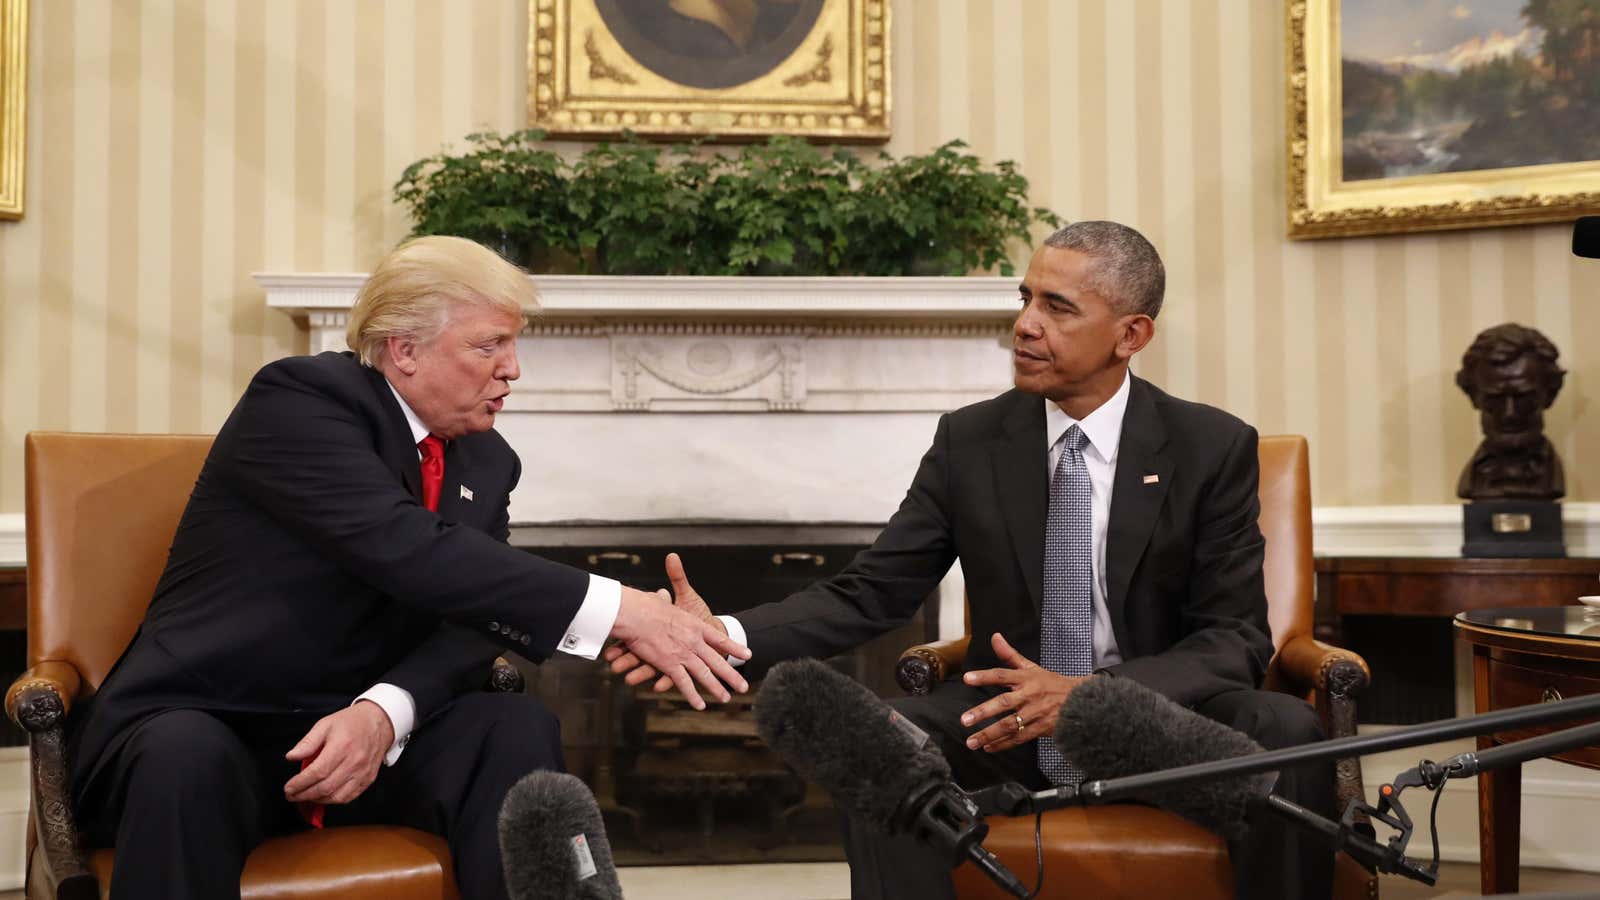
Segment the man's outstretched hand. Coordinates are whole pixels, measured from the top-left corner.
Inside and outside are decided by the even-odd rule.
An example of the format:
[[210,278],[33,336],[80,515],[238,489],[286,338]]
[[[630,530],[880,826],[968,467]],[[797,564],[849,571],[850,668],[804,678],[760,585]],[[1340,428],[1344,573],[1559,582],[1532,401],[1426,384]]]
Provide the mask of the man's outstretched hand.
[[[675,608],[696,616],[724,637],[727,633],[725,626],[712,613],[705,601],[689,583],[680,556],[670,552],[666,558],[666,571],[673,588]],[[658,670],[648,663],[629,647],[622,644],[615,644],[605,650],[604,657],[615,674],[625,674],[625,681],[630,687],[657,677],[654,689],[659,692],[669,690],[676,682],[665,674],[657,678]],[[730,641],[731,645],[744,651],[731,654],[745,660],[749,657],[748,649]],[[741,679],[736,686],[742,692],[748,688]]]
[[688,583],[677,554],[669,554],[666,567],[678,599],[676,605],[666,592],[647,593],[623,587],[621,607],[611,633],[620,643],[606,650],[605,657],[615,672],[628,672],[627,683],[635,685],[661,673],[656,689],[660,691],[675,685],[696,710],[706,706],[695,686],[696,682],[721,703],[731,699],[728,686],[741,693],[748,691],[748,684],[727,660],[728,655],[747,660],[751,651],[729,638],[725,629]]

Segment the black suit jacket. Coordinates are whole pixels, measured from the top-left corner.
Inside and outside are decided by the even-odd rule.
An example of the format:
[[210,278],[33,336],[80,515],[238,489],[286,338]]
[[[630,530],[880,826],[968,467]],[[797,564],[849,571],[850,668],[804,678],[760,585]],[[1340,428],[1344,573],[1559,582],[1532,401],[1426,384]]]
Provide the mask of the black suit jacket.
[[521,471],[513,449],[493,430],[450,442],[437,514],[421,506],[419,457],[404,415],[380,372],[362,366],[347,352],[271,362],[257,374],[214,441],[178,527],[167,564],[138,634],[87,707],[76,710],[70,734],[75,784],[118,745],[131,724],[164,709],[189,708],[283,722],[282,735],[292,742],[315,719],[345,706],[373,683],[391,682],[413,694],[419,724],[456,694],[481,687],[501,646],[538,660],[552,653],[587,592],[588,574],[509,547],[508,499]]
[[[1118,452],[1106,543],[1107,603],[1122,662],[1106,671],[1139,681],[1181,703],[1192,706],[1224,690],[1258,686],[1272,654],[1262,576],[1264,541],[1257,525],[1259,472],[1255,429],[1218,409],[1173,398],[1141,379],[1133,377]],[[998,631],[1025,656],[1038,661],[1048,483],[1044,401],[1040,396],[1016,391],[944,415],[903,503],[875,542],[838,575],[783,600],[738,614],[758,666],[797,656],[828,656],[908,621],[957,558],[961,563],[969,600],[972,639],[967,668],[998,666],[987,636]]]

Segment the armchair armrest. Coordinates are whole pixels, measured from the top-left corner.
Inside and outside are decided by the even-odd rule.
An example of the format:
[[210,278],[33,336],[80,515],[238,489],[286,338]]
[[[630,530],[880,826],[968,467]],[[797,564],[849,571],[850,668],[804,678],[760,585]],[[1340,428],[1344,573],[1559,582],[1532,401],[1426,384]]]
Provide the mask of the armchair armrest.
[[509,693],[523,693],[525,686],[525,679],[520,671],[503,656],[495,659],[486,689],[490,692]]
[[[1364,659],[1354,652],[1322,643],[1306,635],[1296,635],[1279,650],[1277,664],[1281,677],[1299,690],[1313,692],[1317,713],[1327,738],[1352,736],[1357,732],[1356,698],[1370,682],[1370,670]],[[1342,812],[1353,799],[1364,799],[1363,781],[1359,758],[1350,757],[1337,760],[1335,767],[1337,807]]]
[[1278,653],[1279,672],[1298,688],[1328,695],[1332,698],[1352,700],[1361,693],[1370,682],[1370,670],[1364,659],[1354,652],[1325,644],[1306,635],[1297,635],[1286,643]]
[[970,635],[956,639],[916,645],[904,651],[896,665],[895,676],[897,683],[906,694],[925,695],[931,691],[932,686],[963,666],[970,641]]
[[81,676],[73,665],[64,661],[45,660],[32,667],[17,678],[8,690],[5,699],[6,712],[9,718],[20,727],[31,733],[43,731],[59,723],[64,717],[81,689]]
[[66,713],[82,688],[82,676],[73,665],[62,661],[44,660],[27,671],[12,684],[6,695],[6,714],[29,734],[31,805],[37,840],[35,852],[43,854],[43,874],[49,896],[73,900],[99,897],[99,890],[79,838],[69,794],[64,725]]

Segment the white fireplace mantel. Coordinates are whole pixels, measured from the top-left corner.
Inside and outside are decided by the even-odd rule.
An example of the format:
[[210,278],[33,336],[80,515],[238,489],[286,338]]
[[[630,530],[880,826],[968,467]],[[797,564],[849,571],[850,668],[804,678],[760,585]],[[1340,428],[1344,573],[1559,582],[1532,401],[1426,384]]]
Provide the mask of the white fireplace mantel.
[[[1009,383],[1008,324],[1018,305],[1013,278],[794,278],[541,276],[537,280],[542,302],[518,344],[524,375],[514,386],[506,407],[519,412],[941,412],[991,396]],[[268,305],[307,324],[312,352],[344,349],[348,312],[365,277],[359,274],[260,274]]]

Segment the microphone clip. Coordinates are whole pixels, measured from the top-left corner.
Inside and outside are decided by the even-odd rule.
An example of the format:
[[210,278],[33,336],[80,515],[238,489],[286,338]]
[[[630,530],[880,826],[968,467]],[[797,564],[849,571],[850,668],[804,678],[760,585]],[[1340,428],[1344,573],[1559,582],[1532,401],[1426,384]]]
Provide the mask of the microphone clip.
[[[1424,866],[1408,858],[1405,852],[1414,831],[1414,823],[1400,800],[1401,792],[1412,787],[1422,787],[1436,791],[1448,775],[1449,767],[1424,760],[1420,765],[1404,772],[1379,788],[1379,799],[1376,808],[1358,798],[1352,800],[1341,818],[1341,825],[1348,834],[1365,836],[1366,840],[1351,841],[1344,849],[1371,871],[1379,871],[1396,874],[1430,885],[1436,882],[1439,862],[1436,855],[1430,865]],[[1377,844],[1375,830],[1370,822],[1357,821],[1363,815],[1369,820],[1383,823],[1395,832],[1382,844]]]

